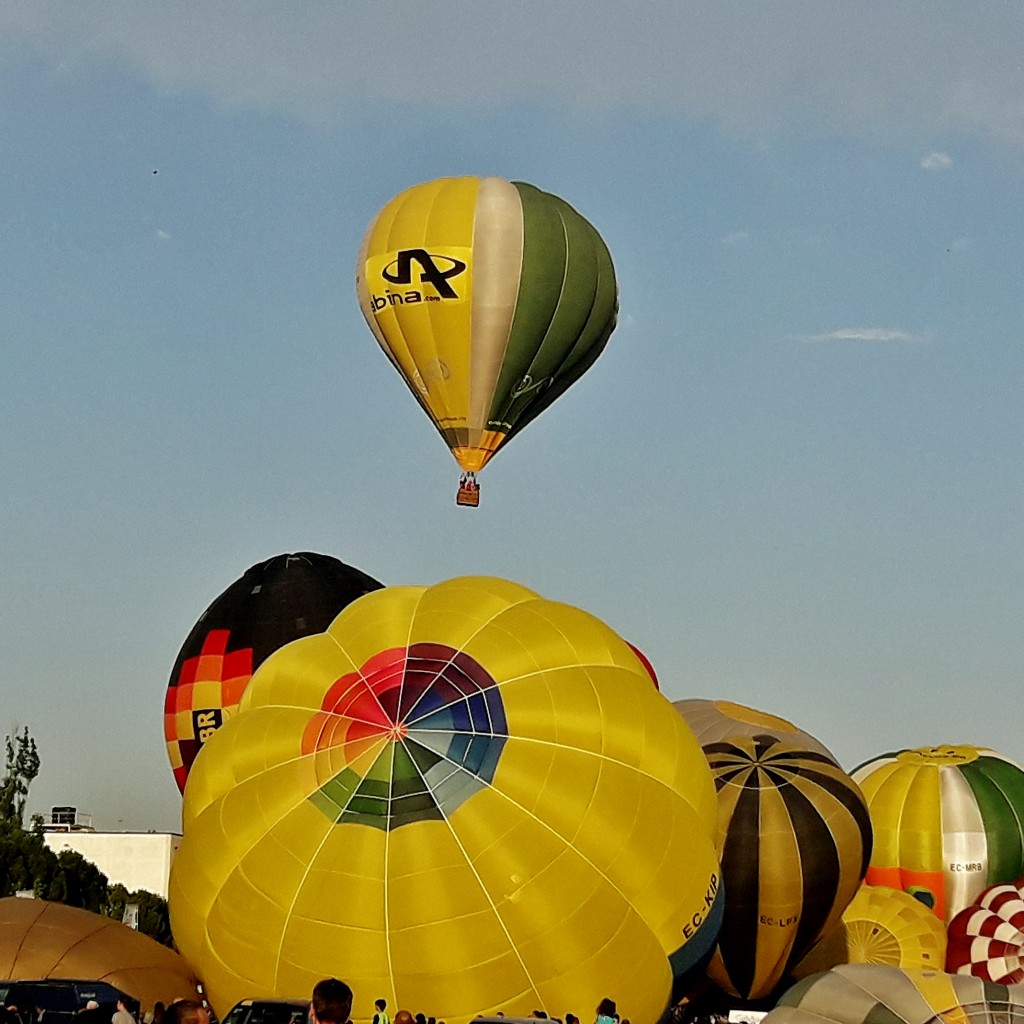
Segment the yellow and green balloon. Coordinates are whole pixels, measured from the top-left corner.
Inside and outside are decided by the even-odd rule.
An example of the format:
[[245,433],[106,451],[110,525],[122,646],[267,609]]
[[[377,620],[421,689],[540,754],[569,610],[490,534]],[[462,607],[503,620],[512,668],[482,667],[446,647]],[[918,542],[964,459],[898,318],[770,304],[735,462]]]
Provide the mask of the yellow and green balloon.
[[412,187],[392,199],[375,217],[364,238],[358,260],[356,280],[359,303],[372,333],[466,472],[480,471],[503,444],[543,411],[591,366],[605,346],[617,320],[617,282],[608,249],[592,225],[561,199],[525,183],[467,176],[440,179]]
[[947,745],[902,750],[878,756],[852,772],[868,803],[875,836],[874,849],[866,880],[870,884],[903,889],[930,907],[946,923],[990,885],[1011,881],[1024,874],[1024,769],[994,750],[968,745]]

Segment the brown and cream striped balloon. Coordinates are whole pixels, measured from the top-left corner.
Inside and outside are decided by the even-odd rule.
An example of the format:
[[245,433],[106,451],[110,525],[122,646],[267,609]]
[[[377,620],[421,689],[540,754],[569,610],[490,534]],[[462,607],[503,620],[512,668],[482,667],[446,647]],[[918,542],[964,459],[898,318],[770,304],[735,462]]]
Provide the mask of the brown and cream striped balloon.
[[718,844],[725,895],[725,918],[709,973],[718,986],[742,998],[755,999],[768,995],[825,931],[835,927],[861,883],[870,860],[872,832],[866,804],[855,782],[836,764],[819,751],[810,751],[771,735],[730,738],[704,746],[718,795]]

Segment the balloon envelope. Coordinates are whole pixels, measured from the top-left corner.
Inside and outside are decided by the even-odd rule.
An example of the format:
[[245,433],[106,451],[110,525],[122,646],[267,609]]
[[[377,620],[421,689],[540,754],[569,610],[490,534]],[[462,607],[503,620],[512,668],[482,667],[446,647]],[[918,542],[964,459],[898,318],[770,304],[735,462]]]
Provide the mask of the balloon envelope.
[[356,1018],[369,1019],[374,997],[455,1021],[498,1010],[525,1016],[535,1006],[588,1006],[599,992],[614,992],[622,1014],[653,1024],[667,1006],[674,979],[693,969],[714,945],[721,905],[713,840],[715,800],[708,766],[692,734],[656,690],[628,645],[596,618],[506,581],[468,577],[426,588],[392,587],[367,596],[344,610],[325,633],[295,642],[271,657],[255,675],[238,713],[213,739],[195,765],[184,800],[184,839],[172,870],[170,903],[175,940],[201,968],[214,1006],[221,1012],[240,997],[306,993],[315,981],[340,969],[357,994]]
[[183,791],[192,764],[203,744],[234,712],[253,672],[273,651],[299,637],[321,632],[350,601],[382,586],[377,580],[329,555],[303,552],[276,556],[254,565],[212,602],[187,636],[173,667],[165,699],[164,728],[168,754],[179,789]]
[[754,737],[760,735],[774,736],[781,741],[795,744],[805,750],[819,752],[836,761],[830,750],[811,735],[785,719],[747,706],[724,700],[687,699],[674,702],[674,706],[694,732],[702,746],[732,737]]
[[722,931],[708,973],[720,987],[747,1000],[767,997],[822,933],[834,928],[863,879],[871,849],[871,833],[867,810],[858,788],[840,767],[822,754],[764,736],[752,738],[739,737],[704,746],[718,795],[718,838],[726,903]]
[[1010,881],[1024,874],[1024,769],[993,750],[967,745],[949,745],[904,750],[879,756],[855,769],[852,773],[867,799],[876,840],[866,882],[906,890],[933,909],[937,916],[948,921],[990,885]]
[[1024,987],[999,985],[973,978],[932,971],[911,971],[889,966],[850,963],[801,981],[783,995],[777,1007],[766,1016],[762,1024],[926,1024],[989,1024],[1019,1021],[1024,1013]]
[[805,977],[843,963],[862,963],[894,966],[906,969],[939,970],[944,968],[946,953],[946,933],[944,925],[930,910],[908,893],[887,887],[863,884],[843,913],[840,925],[822,937],[792,973],[795,978]]
[[652,663],[642,651],[631,642],[627,641],[628,645],[640,661],[649,676],[652,683],[656,689],[660,690],[660,683],[655,669]]
[[144,1008],[151,1008],[157,1000],[167,1002],[179,996],[196,999],[198,979],[190,966],[179,954],[116,920],[76,908],[40,900],[10,897],[0,899],[0,978],[17,980],[70,979],[103,981],[138,999]]
[[414,186],[391,200],[370,224],[358,257],[356,282],[359,303],[371,331],[465,471],[481,470],[502,444],[543,411],[590,367],[603,349],[616,323],[617,289],[611,257],[596,230],[566,202],[525,183],[469,176],[441,179]]
[[949,923],[946,970],[957,974],[968,974],[984,979],[1007,984],[1020,984],[1024,979],[1024,877],[1010,883],[1000,884],[984,890],[973,904],[959,912]]

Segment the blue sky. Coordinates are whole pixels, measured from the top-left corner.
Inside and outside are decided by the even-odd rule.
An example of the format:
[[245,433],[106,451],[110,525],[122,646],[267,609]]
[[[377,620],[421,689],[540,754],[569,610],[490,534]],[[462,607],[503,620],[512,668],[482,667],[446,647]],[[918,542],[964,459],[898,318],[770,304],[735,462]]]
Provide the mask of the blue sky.
[[[600,3],[438,3],[430,5],[221,3],[9,3],[0,8],[0,478],[2,482],[0,626],[3,732],[28,725],[43,757],[30,808],[75,803],[102,827],[177,828],[180,801],[162,748],[162,696],[176,652],[201,610],[251,564],[289,549],[329,552],[389,584],[430,583],[464,573],[503,575],[597,614],[650,655],[668,697],[726,697],[789,717],[830,745],[848,767],[894,746],[972,741],[1024,760],[1015,714],[1024,668],[1021,267],[1024,262],[1024,14],[1015,3],[905,3],[880,16],[878,4]],[[456,465],[371,338],[353,296],[354,257],[369,219],[395,192],[423,180],[468,172],[528,181],[568,199],[607,239],[620,277],[621,323],[594,369],[487,467],[479,510],[455,508]]]

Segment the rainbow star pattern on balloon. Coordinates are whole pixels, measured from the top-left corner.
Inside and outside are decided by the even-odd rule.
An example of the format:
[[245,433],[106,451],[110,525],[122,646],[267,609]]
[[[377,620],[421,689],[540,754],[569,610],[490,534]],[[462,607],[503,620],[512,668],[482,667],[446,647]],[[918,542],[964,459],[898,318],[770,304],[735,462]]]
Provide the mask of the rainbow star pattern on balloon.
[[444,644],[422,643],[385,650],[372,658],[356,672],[344,674],[328,691],[319,713],[312,717],[303,735],[302,754],[313,754],[328,747],[341,746],[348,766],[325,781],[310,800],[333,821],[356,821],[380,828],[395,828],[413,821],[447,817],[473,793],[492,780],[507,733],[503,703],[493,678],[471,657]]

